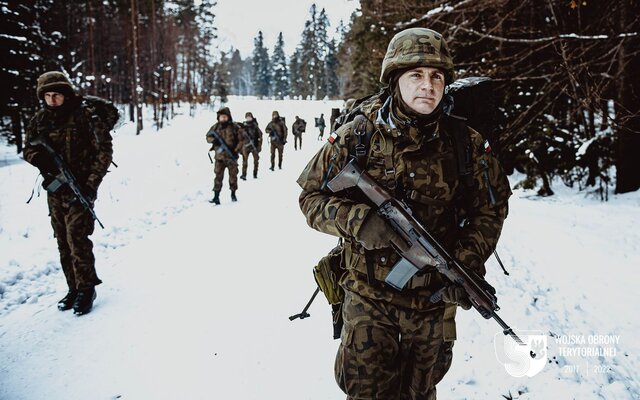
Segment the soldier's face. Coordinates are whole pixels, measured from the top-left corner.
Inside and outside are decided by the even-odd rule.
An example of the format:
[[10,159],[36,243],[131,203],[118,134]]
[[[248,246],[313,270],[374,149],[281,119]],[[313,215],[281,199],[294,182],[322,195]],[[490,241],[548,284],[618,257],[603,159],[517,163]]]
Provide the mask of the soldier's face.
[[398,81],[398,85],[402,99],[414,112],[426,115],[432,113],[442,99],[444,93],[445,83],[445,77],[443,72],[437,68],[427,67],[419,67],[407,71],[401,75]]
[[253,120],[253,118],[251,117],[246,117],[246,122],[252,122]]
[[225,114],[220,114],[218,118],[218,122],[223,123],[228,122],[229,119],[227,115]]
[[64,102],[65,97],[63,94],[56,92],[47,92],[44,94],[44,98],[46,103],[49,107],[57,107],[61,106]]

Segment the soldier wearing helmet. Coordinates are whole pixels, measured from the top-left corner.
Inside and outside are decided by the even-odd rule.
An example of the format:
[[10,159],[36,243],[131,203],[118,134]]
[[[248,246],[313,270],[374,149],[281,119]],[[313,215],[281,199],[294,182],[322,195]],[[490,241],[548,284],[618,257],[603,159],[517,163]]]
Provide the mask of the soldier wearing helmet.
[[[344,321],[335,367],[336,380],[349,399],[436,399],[436,385],[444,376],[452,363],[452,348],[456,335],[454,317],[458,305],[468,310],[471,306],[462,288],[452,285],[434,269],[417,273],[400,292],[386,284],[385,277],[400,258],[394,247],[403,247],[404,242],[370,204],[351,192],[332,193],[325,185],[353,158],[374,180],[413,210],[413,216],[452,254],[465,266],[484,277],[484,263],[495,248],[507,213],[507,203],[510,193],[509,184],[498,162],[485,148],[481,135],[447,112],[445,87],[455,80],[454,65],[446,43],[438,32],[424,28],[411,28],[396,34],[389,44],[382,66],[380,80],[385,90],[354,106],[351,112],[358,115],[331,135],[327,144],[312,158],[296,182],[301,186],[300,205],[309,225],[316,230],[342,238],[344,242],[342,258],[345,271],[339,282],[344,291],[341,315]],[[443,289],[443,301],[431,302],[431,295]],[[355,144],[365,144],[365,151],[355,152]]]

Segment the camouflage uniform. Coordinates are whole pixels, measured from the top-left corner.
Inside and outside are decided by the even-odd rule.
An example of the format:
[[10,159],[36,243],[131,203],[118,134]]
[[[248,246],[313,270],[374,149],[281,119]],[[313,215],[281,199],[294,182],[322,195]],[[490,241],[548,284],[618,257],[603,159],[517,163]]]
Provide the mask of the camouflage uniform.
[[274,111],[272,114],[272,121],[267,125],[265,132],[270,136],[271,148],[271,165],[270,169],[274,171],[275,163],[275,158],[276,150],[278,153],[278,166],[281,170],[283,156],[284,144],[286,144],[288,131],[284,119],[280,117],[278,112]]
[[[117,120],[117,110],[105,102],[115,114],[112,121],[107,122],[97,117],[95,110],[85,105],[82,98],[74,94],[73,89],[55,86],[53,81],[60,83],[58,73],[46,73],[39,79],[38,97],[42,98],[45,92],[53,91],[64,92],[65,96],[64,104],[55,108],[46,106],[37,112],[31,120],[26,133],[26,144],[24,150],[24,159],[40,169],[45,179],[43,186],[47,187],[57,173],[45,148],[31,143],[35,138],[44,138],[64,161],[75,177],[84,195],[95,200],[99,186],[107,172],[112,160],[112,138],[109,130]],[[70,291],[88,290],[101,283],[95,269],[95,260],[92,250],[93,244],[89,237],[94,232],[94,221],[90,213],[77,202],[69,187],[65,185],[53,193],[48,192],[48,203],[54,235],[57,240],[61,264]],[[51,83],[47,84],[47,79],[52,79]]]
[[325,120],[322,113],[320,117],[316,119],[316,126],[318,127],[319,131],[318,140],[322,140],[326,124]]
[[254,119],[252,113],[246,113],[245,117],[251,117],[252,121],[247,121],[242,125],[244,143],[242,149],[243,161],[241,178],[245,180],[247,172],[249,155],[253,155],[253,174],[254,178],[257,178],[259,163],[259,153],[262,149],[262,137],[263,133],[259,127],[258,122]]
[[[336,364],[336,380],[350,399],[435,399],[435,386],[442,378],[451,365],[453,341],[455,337],[455,305],[429,302],[430,296],[447,284],[446,279],[433,270],[420,273],[411,279],[403,291],[396,291],[383,281],[400,256],[390,247],[367,251],[355,239],[369,213],[375,212],[358,193],[333,193],[323,187],[323,181],[332,179],[348,161],[355,145],[353,121],[338,129],[336,138],[330,139],[308,164],[297,181],[303,190],[300,197],[300,206],[310,226],[318,231],[345,238],[344,258],[347,271],[340,281],[346,293],[342,313],[344,324]],[[412,121],[403,111],[398,95],[389,89],[373,97],[361,105],[360,110],[367,119],[367,131],[372,133],[365,169],[379,184],[411,207],[415,218],[452,254],[465,265],[484,275],[484,263],[495,248],[506,215],[510,188],[497,160],[485,150],[484,141],[477,132],[469,128],[472,158],[473,179],[465,184],[460,180],[455,148],[452,142],[452,117],[444,114],[441,106],[426,118]],[[463,215],[467,222],[460,228],[460,219]]]
[[[238,187],[238,163],[231,158],[215,138],[207,135],[207,141],[212,144],[211,150],[215,151],[215,162],[214,169],[215,177],[213,190],[218,193],[222,190],[225,168],[229,170],[229,184],[230,190],[234,193]],[[225,107],[216,112],[218,117],[222,114],[227,115],[229,119],[226,123],[216,122],[210,129],[218,133],[219,135],[236,157],[240,152],[244,143],[241,137],[240,127],[237,123],[233,122],[229,108]]]
[[292,126],[292,132],[294,136],[294,150],[297,150],[298,148],[302,149],[302,133],[304,133],[306,129],[306,121],[296,116],[296,119]]

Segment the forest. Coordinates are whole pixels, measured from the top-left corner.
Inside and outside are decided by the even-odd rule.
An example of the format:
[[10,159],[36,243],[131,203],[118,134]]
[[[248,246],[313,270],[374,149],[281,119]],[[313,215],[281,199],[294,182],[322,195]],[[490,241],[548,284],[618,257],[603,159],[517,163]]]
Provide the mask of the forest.
[[[301,36],[293,54],[285,54],[282,33],[272,48],[265,41],[260,27],[256,27],[253,53],[244,58],[236,48],[221,48],[217,41],[215,0],[82,0],[74,2],[48,0],[0,1],[0,16],[3,28],[0,34],[0,133],[20,153],[25,127],[40,105],[34,93],[37,76],[48,69],[65,71],[82,93],[108,98],[126,110],[126,118],[137,123],[137,131],[160,128],[173,117],[177,105],[188,105],[192,113],[197,105],[225,101],[228,95],[252,95],[264,99],[340,99],[357,98],[380,91],[379,70],[389,41],[395,33],[410,27],[428,27],[441,33],[451,48],[458,78],[481,76],[491,78],[469,97],[467,106],[486,122],[481,133],[488,138],[508,173],[518,171],[524,178],[517,184],[545,196],[554,194],[552,185],[561,183],[578,188],[606,200],[610,192],[623,193],[640,189],[640,158],[633,153],[640,147],[640,80],[633,76],[640,69],[639,2],[635,0],[612,2],[579,1],[489,0],[442,1],[438,0],[361,0],[359,10],[353,13],[349,21],[331,27],[327,10],[312,6],[306,18],[299,21]],[[154,127],[143,127],[142,112],[153,113]]]

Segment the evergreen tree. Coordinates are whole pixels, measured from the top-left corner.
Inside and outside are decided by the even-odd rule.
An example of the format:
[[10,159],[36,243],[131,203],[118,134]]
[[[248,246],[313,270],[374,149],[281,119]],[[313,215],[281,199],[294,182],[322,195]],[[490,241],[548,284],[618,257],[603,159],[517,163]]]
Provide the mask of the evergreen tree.
[[264,40],[262,31],[260,31],[254,40],[254,48],[252,60],[253,70],[253,75],[252,77],[254,90],[254,94],[261,98],[268,96],[271,84],[270,65],[268,52],[264,44]]
[[229,78],[230,84],[230,93],[234,95],[242,95],[246,90],[243,84],[242,77],[243,61],[240,54],[239,50],[235,49],[234,51],[232,48],[232,55],[230,60],[228,64]]
[[330,98],[338,98],[340,93],[339,89],[340,89],[338,74],[338,61],[336,47],[334,40],[330,40],[327,45],[327,52],[324,65],[325,69],[324,73],[326,89],[326,95]]
[[225,52],[221,52],[221,57],[219,61],[215,64],[213,74],[213,94],[219,98],[221,103],[225,103],[228,102],[229,86],[229,79],[228,60]]
[[300,55],[301,51],[298,47],[294,52],[290,59],[289,65],[290,77],[290,92],[292,96],[302,96],[303,86],[303,81],[302,76],[300,70]]
[[315,22],[315,51],[317,55],[317,61],[313,69],[314,81],[314,97],[318,99],[324,98],[327,94],[326,69],[325,63],[328,51],[328,44],[327,31],[329,27],[329,20],[324,8],[320,12]]
[[277,99],[281,99],[289,93],[289,75],[284,48],[283,34],[280,31],[273,53],[271,63],[273,70],[273,94]]

